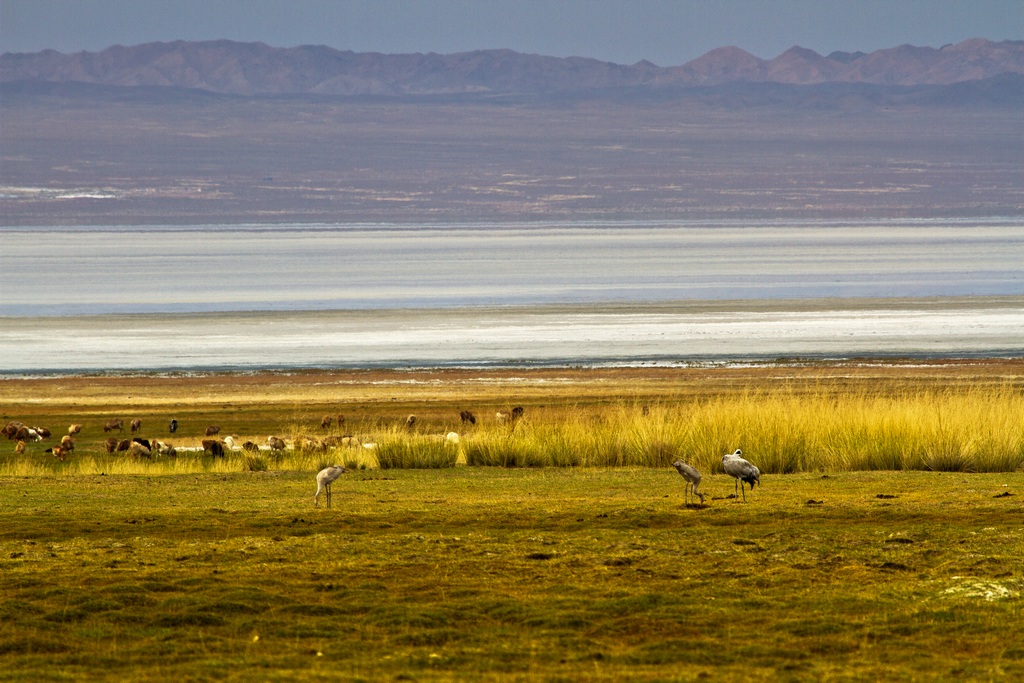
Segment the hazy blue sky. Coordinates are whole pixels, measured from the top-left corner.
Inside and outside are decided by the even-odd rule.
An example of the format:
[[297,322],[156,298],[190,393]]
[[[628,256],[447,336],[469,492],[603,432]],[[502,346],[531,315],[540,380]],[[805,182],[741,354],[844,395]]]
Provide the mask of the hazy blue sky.
[[762,58],[774,57],[795,44],[826,54],[835,50],[871,50],[908,44],[938,47],[976,36],[993,40],[1024,39],[1024,0],[315,0],[0,0],[0,52],[31,52],[51,48],[62,52],[95,51],[115,44],[132,45],[152,41],[226,39],[261,42],[282,47],[317,43],[356,51],[449,53],[484,48],[509,48],[524,52],[558,56],[581,55],[624,64],[646,59],[663,66],[682,64],[716,47],[734,44]]

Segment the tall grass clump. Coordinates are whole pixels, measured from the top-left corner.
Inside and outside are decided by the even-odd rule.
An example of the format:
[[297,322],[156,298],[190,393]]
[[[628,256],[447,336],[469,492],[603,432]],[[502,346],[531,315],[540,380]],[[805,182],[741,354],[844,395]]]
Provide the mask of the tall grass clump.
[[[501,429],[496,431],[480,432],[465,440],[463,447],[467,466],[517,467],[535,467],[552,465],[558,451],[546,452],[536,440],[536,435],[533,429],[524,429],[518,432],[506,429]],[[570,462],[562,462],[566,465],[579,464]]]
[[893,395],[823,392],[809,394],[778,390],[686,402],[643,406],[621,403],[595,409],[567,408],[532,413],[530,423],[475,434],[466,446],[467,464],[487,466],[620,466],[667,467],[678,457],[706,472],[719,472],[721,455],[739,448],[767,474],[833,470],[1013,471],[1024,465],[1024,400],[1013,388],[909,392]]
[[458,461],[459,451],[458,446],[436,437],[394,435],[385,437],[378,442],[375,449],[378,466],[382,469],[436,469],[454,467]]

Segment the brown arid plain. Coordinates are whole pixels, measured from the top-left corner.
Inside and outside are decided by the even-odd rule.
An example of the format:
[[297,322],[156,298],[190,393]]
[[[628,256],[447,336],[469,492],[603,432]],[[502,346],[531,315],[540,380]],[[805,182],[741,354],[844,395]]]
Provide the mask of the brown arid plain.
[[[9,441],[0,460],[0,660],[5,680],[1017,680],[1024,674],[1024,564],[1024,420],[1024,365],[1020,359],[817,363],[784,362],[736,367],[301,372],[8,378],[0,382],[4,419],[48,427],[58,436],[73,422],[84,424],[74,454],[60,463],[35,442],[17,459]],[[137,459],[104,453],[102,423],[114,418],[142,419],[141,435],[194,447],[212,423],[225,435],[262,442],[272,433],[305,444],[282,455],[229,453],[223,459],[193,453]],[[739,499],[715,460],[736,446],[763,469],[761,484]],[[333,508],[314,507],[315,471],[336,462],[350,468],[333,486]],[[703,506],[684,502],[684,482],[669,465],[678,456],[702,469]],[[314,442],[346,432],[377,447],[321,449]],[[498,424],[494,413],[523,406],[519,422]],[[619,461],[590,461],[573,443]],[[475,412],[477,424],[462,424],[462,409]],[[860,462],[838,457],[860,449]]]

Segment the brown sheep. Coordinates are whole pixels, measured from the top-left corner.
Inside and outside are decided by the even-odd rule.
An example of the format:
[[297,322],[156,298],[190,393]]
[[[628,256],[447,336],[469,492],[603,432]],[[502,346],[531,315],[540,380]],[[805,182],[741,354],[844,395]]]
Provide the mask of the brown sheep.
[[0,432],[10,440],[15,439],[18,431],[25,426],[22,422],[14,421],[9,421]]
[[15,450],[16,454],[24,454],[26,446],[26,442],[22,440],[19,440],[16,445]]
[[55,458],[59,458],[61,461],[65,461],[67,456],[69,453],[65,450],[59,446],[55,446],[50,450]]
[[141,428],[142,422],[140,418],[136,418],[131,420],[130,425],[130,434],[136,434]]
[[205,439],[201,441],[205,453],[209,453],[211,456],[220,457],[225,457],[225,452],[224,445],[221,441],[212,439]]
[[271,436],[267,438],[267,442],[270,447],[272,451],[281,450],[285,450],[286,444],[284,440],[275,436]]
[[131,442],[129,439],[122,439],[118,441],[116,450],[119,452],[127,451],[129,449]]
[[476,425],[476,416],[471,412],[467,410],[460,411],[460,417],[463,424],[467,424]]
[[221,430],[221,426],[211,425],[206,428],[205,432],[205,436],[216,436]]
[[61,438],[61,448],[69,453],[73,453],[75,446],[75,442],[71,436],[67,435]]
[[407,429],[412,430],[417,421],[416,415],[409,415],[406,420],[405,425]]
[[119,431],[119,432],[123,432],[123,419],[116,419],[109,421],[103,425],[103,431],[107,433],[115,429]]
[[321,423],[321,429],[328,429],[331,425],[333,420],[332,416],[323,416]]
[[113,437],[109,437],[104,441],[104,445],[108,454],[114,453],[117,449],[119,442],[117,438]]
[[524,410],[521,406],[517,406],[509,412],[498,411],[496,414],[496,421],[500,424],[513,424],[523,416]]
[[140,443],[134,441],[130,443],[129,454],[133,457],[142,457],[151,458],[152,454],[151,449]]
[[68,435],[72,436],[76,435],[82,431],[83,425],[75,423],[69,426],[68,431]]

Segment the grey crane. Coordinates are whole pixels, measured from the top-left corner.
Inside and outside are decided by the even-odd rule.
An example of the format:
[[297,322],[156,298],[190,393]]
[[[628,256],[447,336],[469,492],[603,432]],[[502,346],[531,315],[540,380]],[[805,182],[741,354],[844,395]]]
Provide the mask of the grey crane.
[[686,488],[684,491],[684,500],[687,493],[691,491],[693,495],[697,496],[700,500],[702,506],[704,503],[704,494],[697,491],[701,481],[701,474],[693,467],[680,460],[676,460],[673,465],[678,472],[686,481]]
[[326,493],[326,506],[329,510],[332,501],[331,484],[343,474],[348,471],[342,466],[338,465],[334,465],[321,470],[316,476],[317,486],[317,490],[314,496],[314,501],[315,507],[318,507],[318,498],[321,492]]
[[723,470],[729,475],[734,477],[736,486],[740,489],[745,503],[745,491],[743,487],[743,482],[750,485],[751,491],[754,487],[755,483],[760,483],[760,470],[751,463],[743,458],[741,449],[737,449],[734,453],[722,455],[722,462]]

